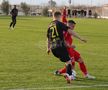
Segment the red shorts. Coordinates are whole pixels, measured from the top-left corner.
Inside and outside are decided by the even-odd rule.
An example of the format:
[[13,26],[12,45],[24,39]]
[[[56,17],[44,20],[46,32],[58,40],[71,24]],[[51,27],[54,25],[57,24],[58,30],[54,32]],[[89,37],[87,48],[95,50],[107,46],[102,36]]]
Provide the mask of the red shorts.
[[73,57],[75,61],[79,61],[78,60],[80,57],[80,53],[72,48],[67,48],[69,54],[72,59]]

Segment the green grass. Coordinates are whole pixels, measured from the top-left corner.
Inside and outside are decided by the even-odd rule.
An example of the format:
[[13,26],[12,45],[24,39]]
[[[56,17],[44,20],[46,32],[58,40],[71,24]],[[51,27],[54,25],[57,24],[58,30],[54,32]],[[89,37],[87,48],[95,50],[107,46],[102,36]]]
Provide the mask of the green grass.
[[[51,54],[52,55],[47,55],[46,52],[46,35],[47,27],[51,20],[51,18],[39,17],[18,17],[17,24],[17,25],[14,31],[10,31],[8,30],[8,26],[10,22],[10,17],[2,17],[4,16],[0,17],[0,90],[19,89],[21,89],[26,88],[23,90],[39,90],[35,88],[42,88],[41,90],[45,88],[51,88],[54,90],[54,86],[56,90],[72,90],[70,89],[78,90],[91,90],[89,89],[96,90],[106,90],[108,89],[108,20],[100,19],[74,19],[77,23],[76,27],[76,31],[81,35],[88,40],[88,43],[84,44],[77,41],[79,40],[75,39],[75,45],[77,46],[77,50],[81,52],[81,54],[85,60],[85,62],[89,71],[92,75],[96,76],[96,80],[91,80],[83,79],[83,76],[76,63],[76,68],[77,74],[79,78],[78,80],[72,82],[72,85],[67,85],[64,78],[58,76],[54,76],[53,73],[55,70],[64,66],[64,63],[62,63],[56,58]],[[92,86],[94,85],[107,85],[107,86],[84,87],[80,88],[75,88],[75,86]],[[69,88],[62,88],[57,89],[56,87],[71,87]],[[35,89],[30,89],[33,88]]]

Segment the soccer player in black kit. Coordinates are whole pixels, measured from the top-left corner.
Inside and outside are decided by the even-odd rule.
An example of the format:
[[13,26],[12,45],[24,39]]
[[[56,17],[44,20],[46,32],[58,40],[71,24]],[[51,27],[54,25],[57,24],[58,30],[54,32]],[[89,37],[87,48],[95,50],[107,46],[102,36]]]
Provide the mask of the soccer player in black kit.
[[13,28],[13,30],[16,24],[16,18],[18,14],[18,9],[17,9],[15,4],[14,7],[11,11],[10,13],[12,17],[12,23],[11,21],[10,26],[9,30],[12,26]]
[[69,55],[67,50],[65,41],[64,40],[63,32],[66,31],[64,32],[69,32],[70,34],[84,42],[86,42],[86,40],[82,39],[79,35],[69,28],[68,26],[61,22],[61,13],[59,12],[55,12],[53,18],[54,16],[53,20],[50,24],[47,31],[48,44],[48,48],[47,53],[49,54],[51,50],[53,54],[53,55],[58,58],[61,59],[59,60],[66,63],[66,74],[64,74],[65,79],[66,77],[67,83],[70,83],[72,79],[72,70],[71,59]]

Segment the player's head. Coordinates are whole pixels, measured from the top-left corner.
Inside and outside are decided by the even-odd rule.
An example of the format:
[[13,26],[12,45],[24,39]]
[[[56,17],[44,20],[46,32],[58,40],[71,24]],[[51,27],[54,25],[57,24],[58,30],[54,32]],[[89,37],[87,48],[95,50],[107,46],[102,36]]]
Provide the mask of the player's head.
[[56,21],[57,20],[61,21],[61,12],[57,11],[55,12],[54,13],[53,17]]
[[16,5],[14,5],[14,8],[16,8]]
[[71,20],[70,19],[67,23],[67,25],[71,28],[69,29],[74,30],[76,24],[75,21]]

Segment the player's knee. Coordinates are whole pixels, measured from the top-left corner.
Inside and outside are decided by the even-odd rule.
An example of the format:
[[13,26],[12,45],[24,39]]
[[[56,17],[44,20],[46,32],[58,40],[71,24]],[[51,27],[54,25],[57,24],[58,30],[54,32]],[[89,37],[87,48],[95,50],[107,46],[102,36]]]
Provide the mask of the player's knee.
[[78,61],[79,63],[83,63],[83,59],[81,58],[79,58]]
[[66,62],[66,65],[70,64],[71,66],[71,63],[72,65],[71,60],[70,60]]
[[16,22],[13,23],[16,24]]

